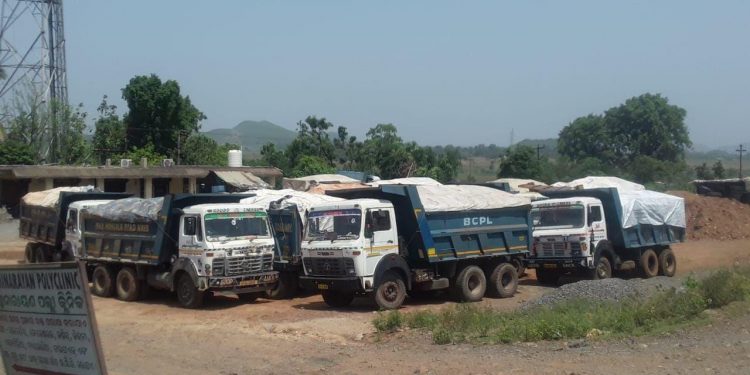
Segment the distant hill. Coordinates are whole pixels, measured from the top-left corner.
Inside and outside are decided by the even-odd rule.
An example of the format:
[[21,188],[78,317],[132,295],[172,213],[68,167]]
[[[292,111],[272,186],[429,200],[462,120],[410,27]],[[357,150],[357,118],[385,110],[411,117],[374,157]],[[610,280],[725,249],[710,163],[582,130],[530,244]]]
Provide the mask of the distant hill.
[[283,148],[290,144],[296,136],[296,132],[267,121],[244,121],[230,129],[215,129],[203,133],[220,144],[229,143],[236,144],[240,144],[247,153],[259,153],[263,145],[269,143],[273,143],[278,147]]

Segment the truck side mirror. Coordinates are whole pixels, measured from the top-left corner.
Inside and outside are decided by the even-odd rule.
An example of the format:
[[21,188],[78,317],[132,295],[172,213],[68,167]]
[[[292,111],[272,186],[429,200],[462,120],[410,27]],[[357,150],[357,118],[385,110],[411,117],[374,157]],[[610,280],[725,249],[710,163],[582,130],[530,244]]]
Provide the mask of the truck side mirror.
[[189,236],[195,236],[196,232],[196,218],[194,217],[186,217],[184,223],[184,235]]

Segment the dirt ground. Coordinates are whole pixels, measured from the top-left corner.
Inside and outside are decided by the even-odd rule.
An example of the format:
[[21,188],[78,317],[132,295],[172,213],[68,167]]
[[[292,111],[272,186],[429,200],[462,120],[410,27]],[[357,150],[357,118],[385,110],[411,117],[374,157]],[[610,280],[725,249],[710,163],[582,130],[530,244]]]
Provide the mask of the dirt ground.
[[[93,298],[108,370],[112,374],[370,374],[516,374],[695,374],[699,373],[746,374],[750,368],[750,317],[728,318],[717,317],[711,326],[690,329],[666,336],[592,342],[581,346],[559,342],[525,343],[509,345],[474,346],[470,345],[433,345],[429,337],[419,334],[399,334],[380,339],[374,333],[371,321],[375,315],[373,304],[367,300],[357,300],[352,308],[341,310],[329,309],[316,294],[283,301],[260,300],[246,305],[231,297],[213,297],[202,310],[188,310],[177,307],[174,295],[158,293],[141,302],[123,302],[115,299]],[[678,262],[678,275],[734,264],[750,264],[750,240],[694,241],[675,246]],[[511,309],[550,290],[535,283],[532,270],[522,282],[517,295],[509,299],[486,299],[480,303],[489,304],[499,309]],[[16,233],[0,224],[0,264],[17,263],[22,257],[24,243],[9,235]],[[437,309],[453,304],[440,299],[408,301],[405,310]]]

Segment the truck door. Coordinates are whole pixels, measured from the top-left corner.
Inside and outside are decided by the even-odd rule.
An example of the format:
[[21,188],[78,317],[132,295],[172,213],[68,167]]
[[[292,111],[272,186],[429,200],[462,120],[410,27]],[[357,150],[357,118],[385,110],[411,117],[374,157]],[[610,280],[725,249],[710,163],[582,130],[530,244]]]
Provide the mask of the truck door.
[[393,218],[393,211],[388,209],[374,209],[368,211],[366,218],[365,227],[366,247],[369,243],[369,249],[366,249],[367,257],[367,268],[368,274],[373,274],[379,260],[385,255],[392,253],[398,253],[398,242],[396,234],[396,227]]
[[587,219],[587,224],[591,231],[591,245],[592,253],[600,241],[607,238],[606,222],[600,205],[591,205],[588,210]]

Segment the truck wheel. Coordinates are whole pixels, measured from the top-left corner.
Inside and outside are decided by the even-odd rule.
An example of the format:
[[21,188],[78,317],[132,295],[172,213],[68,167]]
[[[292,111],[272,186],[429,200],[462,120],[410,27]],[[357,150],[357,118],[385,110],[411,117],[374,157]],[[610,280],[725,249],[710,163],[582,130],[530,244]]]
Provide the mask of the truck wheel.
[[97,296],[102,297],[111,297],[114,292],[113,274],[110,268],[104,265],[98,265],[94,270],[92,276],[92,293]]
[[350,305],[354,298],[354,293],[346,293],[334,291],[322,291],[322,296],[324,301],[328,306],[336,308],[341,308],[346,307]]
[[35,248],[32,243],[27,243],[24,254],[24,259],[27,264],[35,263]]
[[487,293],[493,297],[506,298],[512,297],[516,292],[518,285],[518,276],[515,265],[508,263],[502,263],[494,268],[489,280]]
[[277,300],[282,299],[288,299],[293,297],[297,294],[298,290],[299,282],[297,275],[289,272],[280,273],[278,282],[273,289],[266,291],[266,294],[269,298]]
[[659,275],[670,277],[675,275],[677,266],[676,259],[673,252],[670,248],[665,248],[659,255]]
[[611,278],[612,276],[612,268],[610,260],[605,256],[600,256],[595,265],[595,268],[591,272],[591,278],[595,280]]
[[545,285],[556,285],[558,282],[560,274],[557,271],[547,270],[540,268],[536,268],[535,270],[538,283]]
[[644,278],[650,278],[658,275],[659,269],[659,260],[656,253],[653,249],[648,249],[642,253],[640,259],[640,269],[641,273]]
[[44,245],[40,245],[35,247],[34,252],[34,263],[46,263],[48,260],[46,252],[46,248]]
[[460,301],[467,302],[473,302],[480,301],[483,297],[485,293],[487,285],[486,278],[483,271],[477,266],[471,265],[462,269],[456,278],[452,290],[454,297]]
[[406,287],[402,278],[396,273],[392,271],[389,271],[384,274],[380,284],[375,291],[375,301],[380,308],[384,310],[391,310],[399,308],[403,303],[406,296]]
[[116,284],[116,290],[117,298],[124,301],[134,301],[140,298],[142,283],[137,278],[136,271],[130,267],[124,267],[117,273]]
[[205,293],[197,289],[190,275],[184,272],[178,277],[176,288],[178,301],[182,307],[189,308],[198,308],[203,304]]

